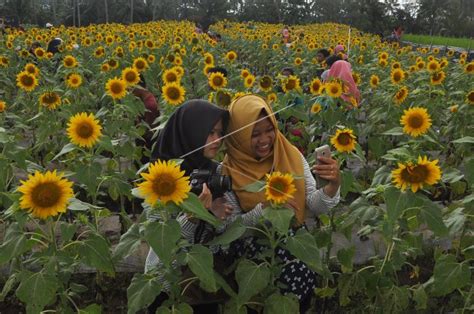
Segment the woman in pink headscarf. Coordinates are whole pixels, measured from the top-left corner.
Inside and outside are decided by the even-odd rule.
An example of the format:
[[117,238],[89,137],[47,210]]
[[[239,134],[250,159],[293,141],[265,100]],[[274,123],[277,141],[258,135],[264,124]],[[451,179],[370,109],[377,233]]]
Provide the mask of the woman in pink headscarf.
[[360,93],[354,80],[352,76],[352,72],[350,63],[343,60],[339,60],[332,65],[328,74],[328,81],[332,78],[339,79],[342,81],[347,90],[342,94],[341,98],[345,101],[351,103],[351,97],[355,98],[355,99],[359,105],[360,101]]
[[344,60],[347,60],[348,58],[348,57],[345,53],[345,47],[343,45],[339,44],[334,48],[334,55],[339,55],[340,53],[342,54],[341,58]]

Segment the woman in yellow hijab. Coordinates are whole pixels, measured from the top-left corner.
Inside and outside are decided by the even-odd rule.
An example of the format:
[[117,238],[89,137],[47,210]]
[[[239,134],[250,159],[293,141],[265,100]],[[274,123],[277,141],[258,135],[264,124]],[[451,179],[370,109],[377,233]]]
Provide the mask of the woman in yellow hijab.
[[[336,205],[339,201],[340,174],[337,161],[331,158],[319,158],[319,165],[314,166],[312,170],[330,183],[322,189],[316,189],[316,184],[310,168],[304,157],[295,146],[290,143],[278,129],[277,121],[271,108],[262,97],[254,95],[245,95],[235,100],[229,107],[230,118],[226,140],[227,152],[222,165],[224,174],[231,176],[233,184],[233,192],[228,201],[234,209],[233,217],[241,216],[245,225],[257,224],[267,204],[264,192],[256,193],[247,192],[244,187],[258,180],[265,180],[265,175],[275,171],[289,173],[301,179],[295,180],[296,191],[290,201],[286,205],[294,210],[298,225],[303,225],[311,212],[315,215],[325,212]],[[302,262],[297,260],[287,250],[279,248],[276,253],[282,262],[287,263],[283,268],[278,280],[287,288],[282,289],[283,294],[292,293],[296,295],[300,301],[300,307],[303,312],[310,299],[315,284],[316,274]],[[229,251],[237,257],[246,255],[251,258],[265,249],[254,239],[249,238],[235,241]]]

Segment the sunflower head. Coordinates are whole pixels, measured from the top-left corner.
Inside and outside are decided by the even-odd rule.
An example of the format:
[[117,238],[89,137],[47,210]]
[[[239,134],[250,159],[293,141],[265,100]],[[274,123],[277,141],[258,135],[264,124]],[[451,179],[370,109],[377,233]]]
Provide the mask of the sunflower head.
[[251,72],[247,69],[242,69],[240,75],[242,79],[245,79],[250,73]]
[[464,69],[464,72],[468,74],[474,74],[474,61],[472,61],[466,65]]
[[66,77],[66,83],[68,87],[74,89],[80,87],[82,83],[82,79],[81,75],[74,73],[70,74]]
[[126,96],[127,92],[126,88],[127,84],[124,80],[115,77],[110,79],[109,79],[106,84],[106,93],[114,99],[120,99]]
[[438,85],[442,83],[446,77],[446,75],[444,71],[438,71],[440,72],[435,72],[431,74],[430,80],[432,85]]
[[303,60],[299,57],[297,57],[296,59],[295,57],[294,63],[297,67],[298,66],[302,64]]
[[271,93],[267,95],[267,102],[270,104],[276,101],[278,98],[276,93]]
[[162,79],[164,84],[167,84],[175,82],[179,83],[180,79],[180,75],[174,70],[172,69],[168,69],[164,71],[162,75]]
[[42,219],[55,216],[66,211],[69,199],[73,197],[73,191],[72,187],[73,183],[63,178],[61,174],[57,175],[56,171],[43,173],[36,171],[33,175],[29,175],[27,181],[21,181],[21,186],[17,189],[22,195],[20,199],[20,207],[25,210],[29,211],[34,217]]
[[294,177],[290,174],[283,174],[277,171],[266,175],[267,178],[265,188],[265,195],[266,199],[274,204],[281,204],[286,203],[289,199],[293,198],[293,194],[296,192],[296,188],[294,184]]
[[23,71],[18,74],[16,79],[17,81],[17,86],[26,91],[29,92],[33,91],[38,85],[38,80],[35,75],[32,74],[26,71]]
[[393,99],[395,103],[399,105],[405,101],[408,96],[409,92],[407,87],[406,86],[402,86],[404,87],[400,88],[394,96]]
[[392,69],[391,76],[391,80],[393,84],[398,84],[402,82],[405,77],[405,73],[402,69],[398,68],[397,68],[393,70]]
[[183,87],[177,83],[169,83],[171,84],[167,84],[162,87],[162,94],[166,102],[171,105],[178,105],[185,101],[185,91],[184,87]]
[[40,72],[40,71],[37,66],[32,63],[27,63],[24,68],[25,71],[35,76],[38,76]]
[[379,84],[380,80],[378,76],[376,75],[372,75],[370,79],[370,86],[373,88],[377,88],[377,87]]
[[427,132],[431,125],[431,120],[430,116],[425,108],[419,107],[414,107],[404,111],[404,115],[401,117],[400,122],[403,127],[403,131],[408,134],[414,137],[417,137]]
[[300,80],[297,76],[293,75],[291,75],[284,79],[282,84],[282,88],[285,93],[287,93],[293,90],[300,90]]
[[225,58],[230,61],[232,62],[233,61],[237,59],[237,53],[233,51],[229,51],[228,53],[227,51]]
[[44,92],[39,98],[40,105],[51,110],[53,110],[57,108],[61,103],[61,97],[55,92]]
[[138,71],[133,67],[128,67],[124,69],[123,68],[121,75],[122,81],[124,81],[125,82],[127,86],[133,86],[139,83],[140,81],[140,76]]
[[187,198],[190,191],[189,177],[184,176],[184,172],[180,168],[174,161],[164,161],[158,160],[158,161],[150,165],[147,173],[142,173],[141,176],[146,180],[138,185],[138,191],[148,204],[153,205],[158,201],[163,203],[172,202],[179,205]]
[[360,85],[361,83],[361,78],[360,74],[354,72],[352,75],[354,81],[356,85]]
[[98,121],[92,113],[88,114],[84,112],[75,115],[71,117],[69,121],[67,130],[69,139],[72,143],[81,147],[92,147],[98,140],[101,135],[102,135],[101,130],[102,129]]
[[427,70],[430,72],[435,72],[439,71],[440,67],[440,66],[439,62],[434,59],[430,60],[427,65]]
[[317,103],[316,103],[312,105],[311,109],[311,113],[315,114],[319,113],[322,109],[322,108],[321,104]]
[[133,64],[133,68],[134,66],[137,70],[137,71],[141,72],[145,71],[149,67],[148,63],[146,59],[141,57],[137,57],[139,58],[134,59]]
[[471,91],[467,93],[466,98],[466,102],[472,105],[474,105],[474,90],[471,90]]
[[220,72],[215,72],[210,74],[208,80],[209,84],[212,89],[217,90],[226,86],[227,84],[227,78]]
[[78,64],[76,58],[71,55],[68,55],[64,57],[63,62],[64,67],[69,68],[73,68],[77,66]]
[[5,101],[0,101],[0,113],[4,112],[6,110],[7,106]]
[[327,94],[328,95],[333,98],[338,98],[342,95],[343,91],[343,88],[341,84],[337,81],[331,81],[325,84],[325,91]]
[[255,82],[255,76],[251,74],[249,74],[244,80],[244,86],[247,88],[251,88]]
[[338,129],[335,135],[331,137],[330,143],[340,152],[349,152],[354,151],[356,142],[356,138],[353,134],[353,130],[349,129]]
[[316,95],[320,95],[322,91],[323,87],[323,85],[319,78],[315,78],[311,81],[310,86],[310,90],[311,94]]
[[220,106],[220,107],[227,108],[230,104],[232,100],[232,96],[229,92],[222,90],[218,90],[215,94],[215,98],[216,104]]
[[437,164],[438,160],[429,161],[426,156],[423,157],[419,156],[417,162],[409,162],[405,164],[401,163],[398,164],[398,168],[392,171],[392,181],[396,187],[404,191],[409,187],[415,193],[425,185],[432,185],[437,183],[441,178],[441,170]]

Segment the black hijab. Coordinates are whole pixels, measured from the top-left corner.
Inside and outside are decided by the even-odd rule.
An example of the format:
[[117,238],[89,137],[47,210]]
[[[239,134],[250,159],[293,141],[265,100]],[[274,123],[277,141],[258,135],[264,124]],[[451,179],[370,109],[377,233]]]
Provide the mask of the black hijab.
[[[182,158],[182,156],[203,146],[204,146],[211,131],[217,122],[222,119],[224,131],[226,129],[229,119],[229,115],[228,111],[218,107],[205,100],[195,99],[186,102],[177,109],[170,117],[165,126],[159,133],[157,143],[152,155],[153,160],[159,159],[164,160]],[[195,169],[209,169],[213,171],[214,163],[203,155],[203,148],[183,158],[182,168],[187,176]]]

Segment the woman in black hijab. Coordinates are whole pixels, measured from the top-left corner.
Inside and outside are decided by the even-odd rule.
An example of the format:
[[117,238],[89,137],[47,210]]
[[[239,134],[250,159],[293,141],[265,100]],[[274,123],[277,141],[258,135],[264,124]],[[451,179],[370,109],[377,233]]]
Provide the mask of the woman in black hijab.
[[[160,132],[156,145],[152,153],[152,160],[184,159],[180,166],[188,177],[195,169],[208,170],[212,173],[218,173],[219,164],[212,160],[217,154],[222,142],[221,138],[230,118],[227,110],[222,109],[206,101],[197,99],[185,102],[171,115],[165,126]],[[181,226],[182,236],[192,243],[205,243],[213,237],[213,227],[202,221],[190,218],[185,215],[180,215],[177,219]],[[161,261],[154,251],[150,248],[145,265],[145,273],[156,268],[158,272],[158,277],[163,286],[163,291],[148,309],[148,313],[155,313],[156,309],[168,298],[166,292],[171,287],[160,274]],[[233,211],[229,206],[214,197],[205,183],[199,197],[204,207],[212,211],[217,218],[223,219]],[[211,313],[218,309],[215,304],[193,305],[194,313]],[[193,299],[199,299],[203,302],[210,301],[207,296],[201,296],[199,291],[192,291]],[[150,220],[160,219],[159,215],[149,215]]]

